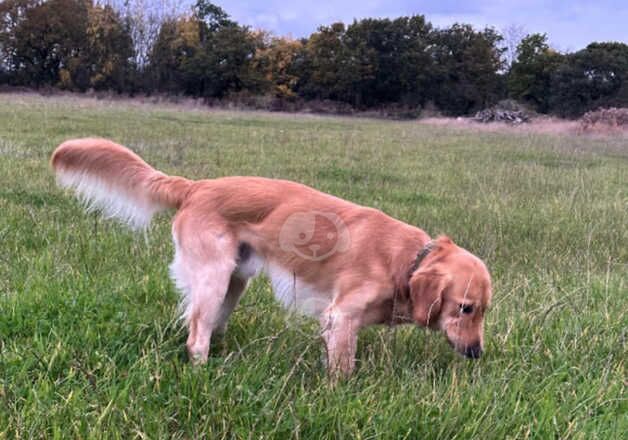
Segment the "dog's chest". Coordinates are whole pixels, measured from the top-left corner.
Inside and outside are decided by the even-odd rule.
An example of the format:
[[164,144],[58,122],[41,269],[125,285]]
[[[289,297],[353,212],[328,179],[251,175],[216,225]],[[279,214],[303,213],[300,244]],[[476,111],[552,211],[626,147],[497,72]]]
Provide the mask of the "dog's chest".
[[332,294],[318,289],[314,286],[299,279],[294,272],[289,271],[275,263],[265,260],[253,250],[247,250],[245,258],[241,258],[236,269],[236,273],[244,278],[256,277],[261,273],[265,273],[270,280],[275,297],[286,309],[314,317],[318,317],[329,305],[332,299]]

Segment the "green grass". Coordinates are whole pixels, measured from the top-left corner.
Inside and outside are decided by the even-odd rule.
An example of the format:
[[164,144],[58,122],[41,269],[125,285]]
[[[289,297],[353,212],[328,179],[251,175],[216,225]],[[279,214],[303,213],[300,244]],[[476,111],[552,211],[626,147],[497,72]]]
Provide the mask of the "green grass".
[[[620,439],[628,430],[626,384],[628,221],[628,147],[626,138],[597,138],[463,130],[406,122],[212,111],[66,98],[0,95],[0,438],[354,438],[535,438]],[[134,235],[121,226],[84,214],[75,199],[57,188],[48,166],[49,154],[62,140],[91,135],[108,137],[129,146],[162,171],[198,178],[232,175],[255,175],[293,179],[356,202],[381,209],[434,235],[443,233],[486,260],[494,279],[494,301],[486,322],[486,354],[476,363],[454,354],[441,335],[410,327],[368,329],[361,334],[356,375],[334,387],[329,384],[320,359],[321,347],[313,322],[288,316],[274,301],[266,280],[256,280],[232,317],[227,335],[213,344],[207,366],[191,367],[184,353],[185,332],[176,320],[177,294],[166,273],[172,254],[168,214],[159,217],[148,235]]]

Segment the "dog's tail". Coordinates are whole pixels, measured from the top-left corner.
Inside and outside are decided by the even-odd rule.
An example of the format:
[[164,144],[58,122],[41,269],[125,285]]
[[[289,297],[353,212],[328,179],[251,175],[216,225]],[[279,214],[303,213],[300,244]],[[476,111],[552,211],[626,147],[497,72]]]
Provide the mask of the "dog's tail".
[[137,155],[125,147],[104,139],[85,138],[66,141],[57,147],[51,158],[51,164],[55,172],[59,185],[73,189],[89,211],[95,210],[100,211],[108,218],[116,218],[134,229],[146,228],[155,213],[168,208],[179,208],[194,183],[186,178],[169,176],[154,169]]

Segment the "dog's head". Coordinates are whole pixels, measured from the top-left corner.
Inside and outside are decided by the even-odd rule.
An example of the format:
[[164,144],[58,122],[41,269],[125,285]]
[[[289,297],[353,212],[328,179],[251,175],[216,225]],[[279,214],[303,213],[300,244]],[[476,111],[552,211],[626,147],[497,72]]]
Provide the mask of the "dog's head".
[[434,243],[434,247],[410,277],[410,296],[412,307],[412,317],[417,324],[443,331],[451,345],[460,353],[471,358],[478,358],[483,350],[483,319],[492,295],[490,274],[482,261],[467,251],[457,246],[448,237],[439,237]]

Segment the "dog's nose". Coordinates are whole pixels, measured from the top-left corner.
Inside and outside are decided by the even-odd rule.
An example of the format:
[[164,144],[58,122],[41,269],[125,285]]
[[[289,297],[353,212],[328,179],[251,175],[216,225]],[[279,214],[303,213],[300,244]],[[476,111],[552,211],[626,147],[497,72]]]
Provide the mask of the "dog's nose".
[[480,357],[483,351],[481,346],[480,344],[476,344],[471,346],[466,347],[463,353],[466,357],[474,359],[476,359]]

